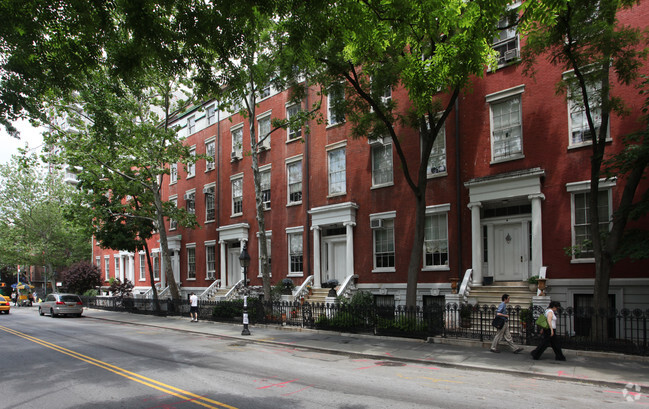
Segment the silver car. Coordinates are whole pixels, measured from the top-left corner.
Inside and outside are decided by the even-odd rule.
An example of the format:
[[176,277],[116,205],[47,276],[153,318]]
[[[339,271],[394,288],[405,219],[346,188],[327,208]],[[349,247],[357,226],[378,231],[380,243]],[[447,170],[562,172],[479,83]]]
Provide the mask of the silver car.
[[40,304],[39,309],[39,315],[50,314],[52,318],[61,315],[71,315],[81,317],[83,310],[83,305],[79,296],[75,294],[53,293],[48,295]]

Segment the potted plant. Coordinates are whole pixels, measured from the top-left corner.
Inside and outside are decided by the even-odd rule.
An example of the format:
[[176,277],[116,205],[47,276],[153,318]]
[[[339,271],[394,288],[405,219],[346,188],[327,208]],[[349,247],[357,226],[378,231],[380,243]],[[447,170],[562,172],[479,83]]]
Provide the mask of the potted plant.
[[284,278],[282,281],[282,294],[285,295],[292,295],[292,291],[295,287],[293,282],[292,279],[288,278]]
[[531,318],[531,314],[530,309],[524,308],[525,309],[521,309],[519,315],[519,319],[521,323],[523,328],[526,328],[527,323]]
[[538,287],[538,283],[539,277],[538,275],[534,275],[534,276],[529,277],[527,281],[528,281],[530,291],[536,291]]
[[328,295],[326,296],[331,297],[336,297],[337,295],[335,288],[339,285],[339,281],[335,279],[331,279],[326,282],[323,286],[330,289]]
[[313,294],[313,290],[311,285],[307,285],[306,288],[309,296],[311,296]]

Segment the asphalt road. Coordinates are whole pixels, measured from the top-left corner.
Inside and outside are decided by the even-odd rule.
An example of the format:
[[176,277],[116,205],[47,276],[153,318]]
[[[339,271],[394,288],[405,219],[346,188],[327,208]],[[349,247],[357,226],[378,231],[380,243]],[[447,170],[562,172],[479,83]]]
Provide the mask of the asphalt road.
[[630,407],[620,392],[601,386],[467,370],[373,360],[323,353],[301,348],[254,343],[230,338],[110,322],[88,318],[54,318],[38,316],[37,307],[13,308],[10,315],[0,315],[0,342],[2,353],[2,375],[0,379],[0,408],[197,408],[329,408],[352,409],[375,408],[555,408]]

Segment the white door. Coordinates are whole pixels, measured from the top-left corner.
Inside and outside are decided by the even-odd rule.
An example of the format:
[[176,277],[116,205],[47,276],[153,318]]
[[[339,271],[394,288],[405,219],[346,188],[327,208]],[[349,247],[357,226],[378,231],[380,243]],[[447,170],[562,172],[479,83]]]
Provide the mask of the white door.
[[516,223],[498,224],[494,226],[494,269],[493,269],[495,280],[506,281],[521,281],[527,278],[528,263],[527,250],[526,245],[527,241],[523,231],[523,223]]
[[346,246],[346,237],[337,237],[325,238],[323,241],[323,253],[325,261],[322,266],[323,272],[322,271],[323,282],[333,279],[337,279],[341,284],[345,278],[347,273]]
[[243,278],[241,265],[239,258],[241,252],[239,248],[229,248],[228,251],[227,281],[226,287],[230,288]]

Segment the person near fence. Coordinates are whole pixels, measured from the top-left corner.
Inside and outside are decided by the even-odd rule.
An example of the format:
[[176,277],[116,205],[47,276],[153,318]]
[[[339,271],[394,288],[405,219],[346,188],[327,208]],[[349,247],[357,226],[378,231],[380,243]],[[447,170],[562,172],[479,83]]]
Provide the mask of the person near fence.
[[549,345],[553,350],[555,354],[555,360],[560,361],[567,361],[561,349],[556,331],[557,317],[557,310],[561,307],[559,302],[555,301],[552,301],[544,313],[547,319],[549,325],[549,329],[542,329],[542,340],[535,350],[530,353],[534,360],[539,360],[545,350],[546,350]]
[[191,322],[198,322],[198,298],[195,293],[192,292],[189,299],[190,303],[190,312]]
[[507,312],[507,305],[510,300],[510,296],[507,294],[503,294],[501,298],[502,301],[496,311],[496,316],[501,316],[504,320],[504,325],[498,330],[493,339],[491,346],[490,351],[495,353],[499,353],[498,346],[501,339],[504,338],[505,342],[507,343],[514,353],[520,353],[523,349],[522,347],[518,347],[514,344],[509,328],[509,316]]

